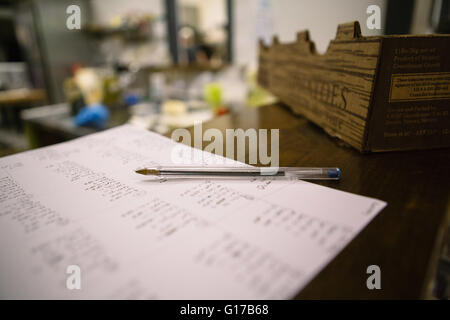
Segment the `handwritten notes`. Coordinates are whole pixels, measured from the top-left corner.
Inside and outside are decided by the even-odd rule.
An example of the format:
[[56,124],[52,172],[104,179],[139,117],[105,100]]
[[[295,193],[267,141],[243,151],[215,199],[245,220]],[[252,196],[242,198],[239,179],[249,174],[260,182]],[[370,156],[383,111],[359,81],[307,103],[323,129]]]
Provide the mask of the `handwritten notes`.
[[[241,299],[290,298],[302,289],[326,264],[334,258],[385,205],[382,201],[342,192],[301,181],[271,181],[266,178],[253,180],[204,180],[154,181],[133,173],[136,168],[170,163],[170,156],[175,143],[159,135],[126,125],[76,140],[0,159],[0,298],[60,298],[167,299],[174,298]],[[66,285],[67,269],[70,265],[80,266],[81,290],[69,290]]]

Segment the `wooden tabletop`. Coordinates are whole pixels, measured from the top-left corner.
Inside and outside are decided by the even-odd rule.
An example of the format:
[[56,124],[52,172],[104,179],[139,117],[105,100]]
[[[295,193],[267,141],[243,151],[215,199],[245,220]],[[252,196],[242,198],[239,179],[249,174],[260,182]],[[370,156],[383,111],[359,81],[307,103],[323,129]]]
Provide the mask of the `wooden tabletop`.
[[37,89],[13,89],[15,90],[0,91],[0,106],[8,106],[27,103],[31,103],[40,101],[44,101],[46,98],[46,94],[45,90]]
[[[430,286],[436,267],[436,263],[450,214],[450,149],[369,154],[361,154],[326,135],[324,131],[301,117],[293,115],[284,105],[272,105],[256,109],[248,109],[238,114],[221,116],[204,124],[203,129],[216,128],[220,130],[239,128],[246,129],[251,128],[280,129],[280,166],[341,167],[343,174],[340,182],[326,181],[319,184],[329,187],[386,201],[388,205],[328,266],[296,296],[301,299],[353,298],[358,299],[404,299],[427,298],[430,291]],[[378,265],[381,270],[381,290],[369,290],[366,286],[367,277],[366,270],[369,265]]]

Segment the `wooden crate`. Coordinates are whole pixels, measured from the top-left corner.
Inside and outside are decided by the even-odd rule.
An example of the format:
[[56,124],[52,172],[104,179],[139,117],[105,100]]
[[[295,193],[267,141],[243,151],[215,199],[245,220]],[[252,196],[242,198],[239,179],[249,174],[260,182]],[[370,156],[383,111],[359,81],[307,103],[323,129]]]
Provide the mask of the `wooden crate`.
[[304,116],[321,127],[329,134],[342,140],[362,152],[370,152],[450,147],[450,35],[398,36],[380,36],[362,37],[358,21],[339,25],[335,39],[331,41],[325,54],[317,54],[314,43],[310,40],[308,31],[299,32],[294,43],[280,44],[276,36],[271,46],[265,46],[260,40],[258,80],[259,84],[274,94],[295,112]]

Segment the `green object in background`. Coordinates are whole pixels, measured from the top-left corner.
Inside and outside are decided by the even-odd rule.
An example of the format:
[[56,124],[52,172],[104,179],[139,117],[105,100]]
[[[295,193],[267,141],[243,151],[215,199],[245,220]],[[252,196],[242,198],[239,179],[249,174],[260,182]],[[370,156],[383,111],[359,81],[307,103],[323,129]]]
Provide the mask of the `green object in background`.
[[103,87],[103,92],[104,94],[102,103],[108,107],[116,105],[121,101],[121,92],[120,87],[117,76],[110,76],[104,78]]
[[250,86],[250,91],[247,100],[247,106],[252,107],[258,107],[269,104],[273,104],[279,100],[268,91],[261,87],[258,83],[257,78],[257,72],[252,72],[247,76],[247,80]]
[[222,98],[223,94],[223,90],[219,83],[211,83],[206,85],[205,84],[204,93],[204,99],[212,108],[216,110],[220,108],[223,104]]

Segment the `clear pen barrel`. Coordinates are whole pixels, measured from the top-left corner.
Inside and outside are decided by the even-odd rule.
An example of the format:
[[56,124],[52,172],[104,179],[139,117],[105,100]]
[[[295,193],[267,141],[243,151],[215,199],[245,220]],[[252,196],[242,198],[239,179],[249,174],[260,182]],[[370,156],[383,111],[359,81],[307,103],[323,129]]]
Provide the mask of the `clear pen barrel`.
[[157,169],[160,177],[167,178],[238,178],[261,177],[274,178],[320,180],[320,179],[333,180],[340,180],[341,172],[339,168],[300,168],[290,167],[270,168],[266,167],[262,168],[254,167],[217,167],[211,166],[199,167],[181,166],[179,167],[174,166]]

